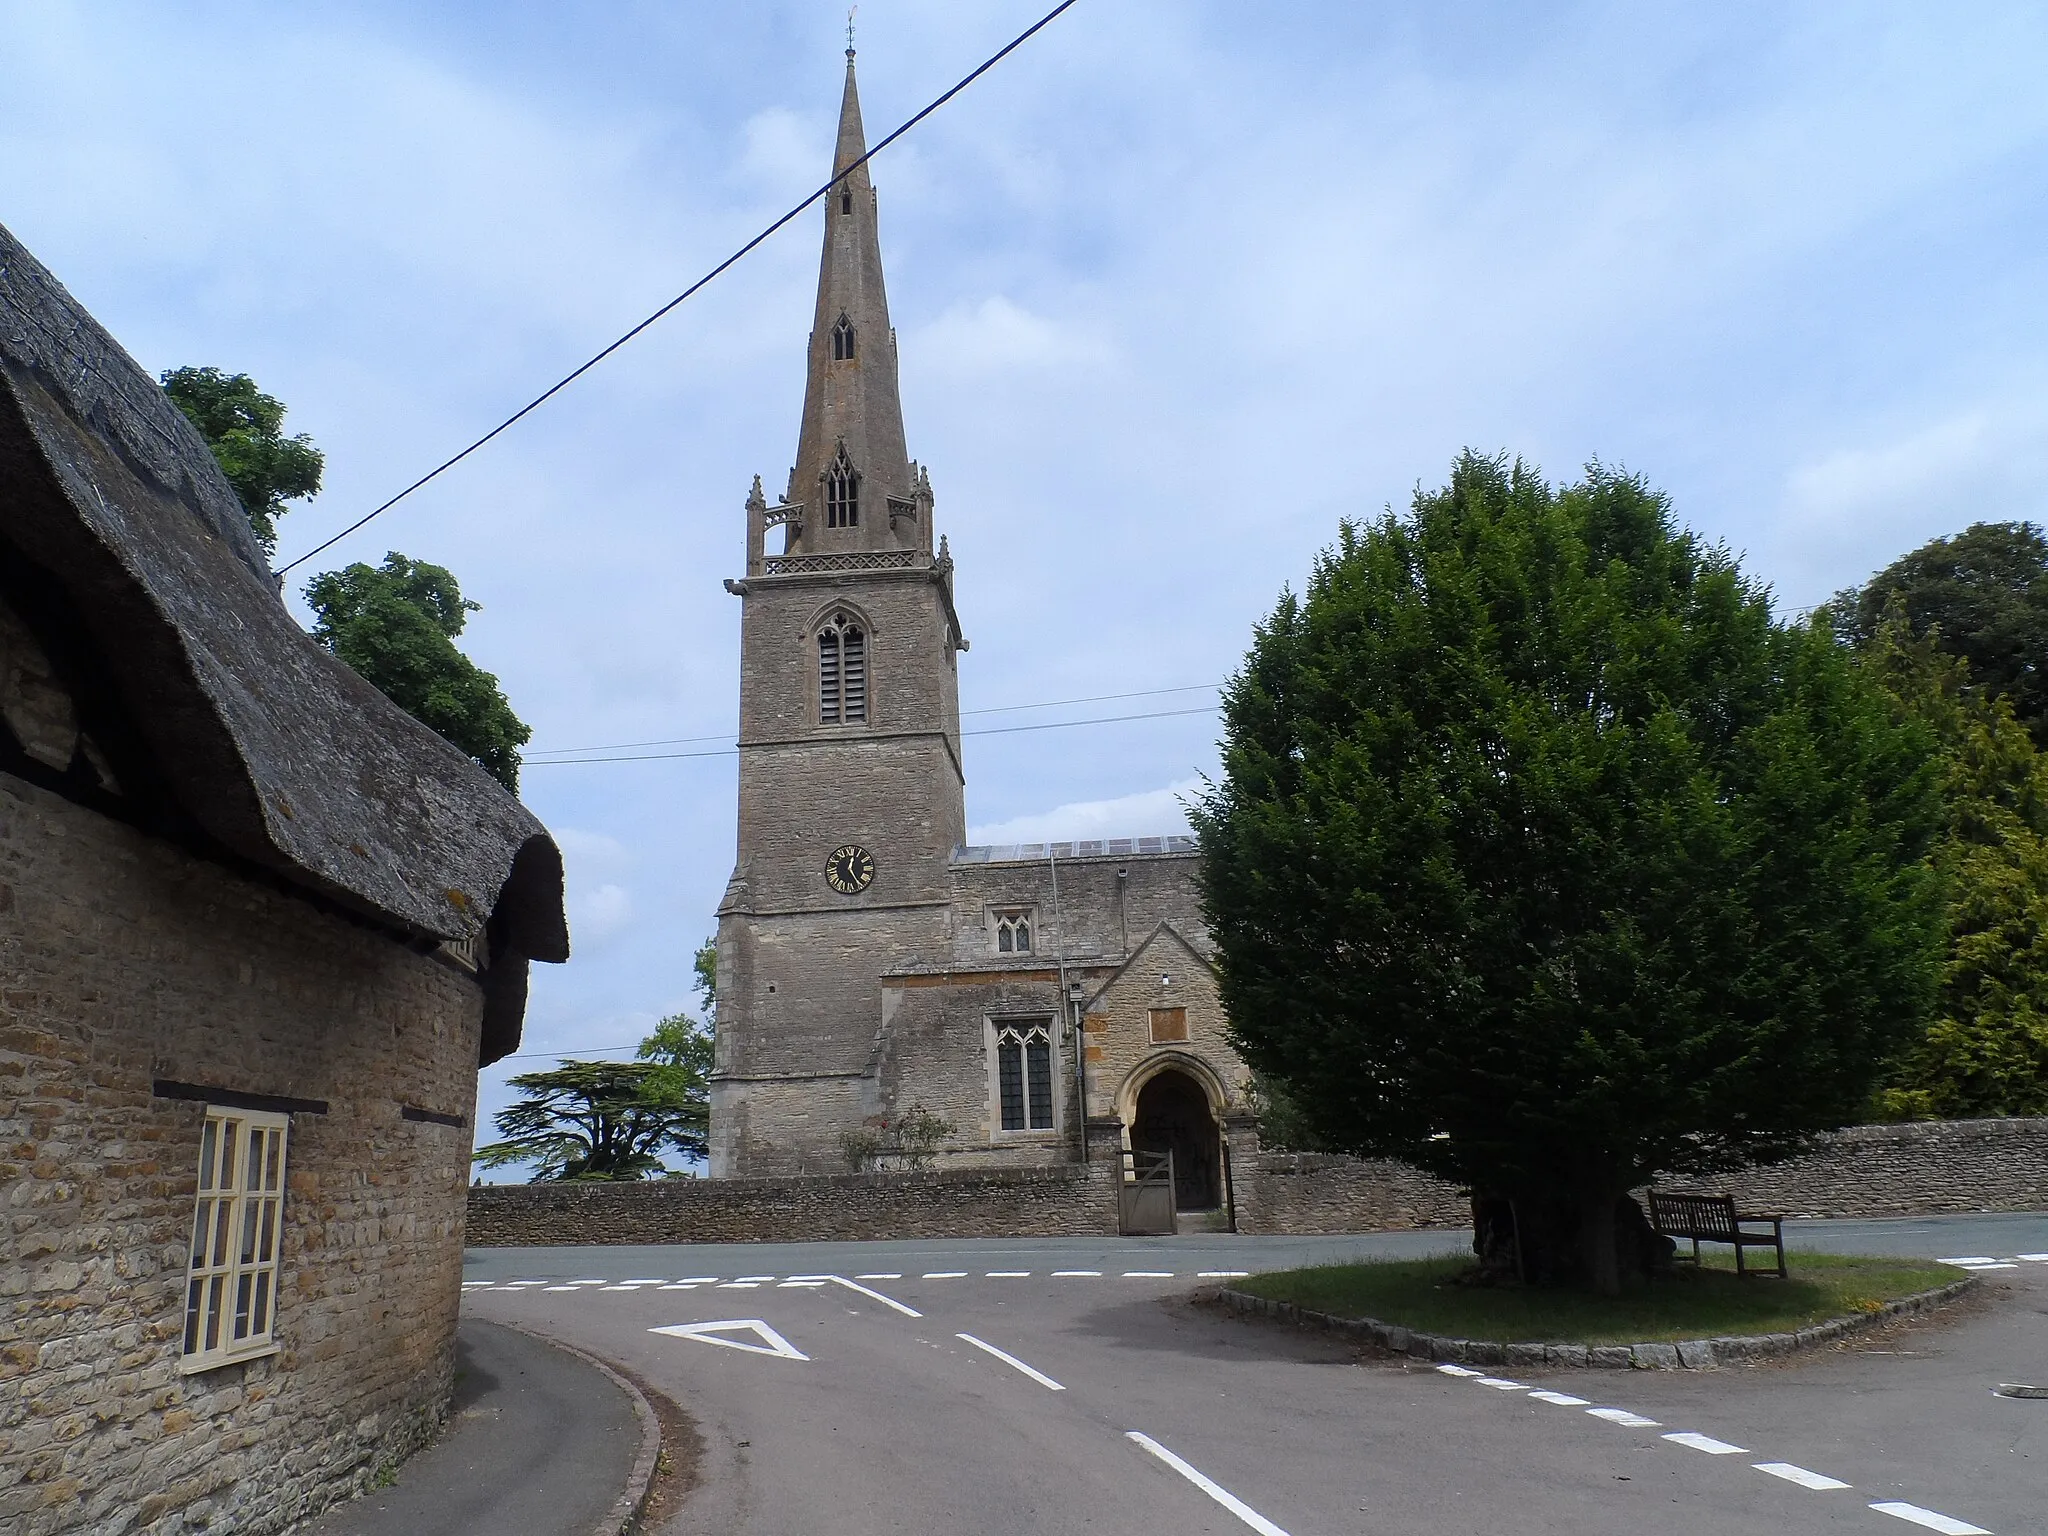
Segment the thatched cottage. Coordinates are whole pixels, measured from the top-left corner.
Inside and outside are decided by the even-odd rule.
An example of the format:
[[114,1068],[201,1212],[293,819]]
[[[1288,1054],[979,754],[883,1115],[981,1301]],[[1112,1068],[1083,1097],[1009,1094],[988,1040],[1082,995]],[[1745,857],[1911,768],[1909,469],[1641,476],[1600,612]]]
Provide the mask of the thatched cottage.
[[365,1482],[432,1432],[450,1390],[476,1071],[518,1043],[529,961],[567,958],[559,853],[541,824],[482,771],[312,643],[290,617],[239,506],[204,444],[155,384],[4,229],[0,229],[0,1210],[0,1527],[22,1536],[77,1531],[275,1530]]

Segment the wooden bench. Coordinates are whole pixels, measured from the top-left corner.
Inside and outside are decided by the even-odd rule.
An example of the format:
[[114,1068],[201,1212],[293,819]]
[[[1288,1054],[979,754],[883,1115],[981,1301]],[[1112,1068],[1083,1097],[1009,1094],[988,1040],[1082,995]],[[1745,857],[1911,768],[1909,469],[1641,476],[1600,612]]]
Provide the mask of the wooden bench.
[[[1692,1262],[1699,1263],[1701,1241],[1729,1243],[1734,1247],[1737,1275],[1750,1274],[1743,1259],[1746,1247],[1772,1248],[1776,1255],[1776,1276],[1787,1277],[1782,1231],[1783,1216],[1738,1215],[1732,1197],[1698,1194],[1666,1193],[1653,1190],[1649,1194],[1651,1219],[1658,1234],[1692,1241]],[[1745,1226],[1760,1226],[1768,1222],[1770,1232],[1745,1230]]]

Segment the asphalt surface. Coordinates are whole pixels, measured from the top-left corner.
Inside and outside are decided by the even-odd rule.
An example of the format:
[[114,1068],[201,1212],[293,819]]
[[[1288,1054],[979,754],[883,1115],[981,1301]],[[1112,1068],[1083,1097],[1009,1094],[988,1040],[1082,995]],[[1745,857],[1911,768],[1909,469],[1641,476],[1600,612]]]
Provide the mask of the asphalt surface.
[[1621,1536],[1674,1528],[1778,1536],[1790,1531],[2018,1533],[2048,1529],[2048,1403],[1997,1396],[1998,1383],[2048,1379],[2048,1258],[2048,1215],[1796,1224],[1796,1247],[1985,1260],[1983,1296],[1934,1323],[1864,1336],[1848,1347],[1773,1365],[1698,1373],[1567,1371],[1478,1379],[1425,1366],[1366,1361],[1330,1338],[1222,1316],[1179,1299],[1209,1276],[1372,1253],[1441,1251],[1462,1241],[1446,1232],[1335,1239],[1096,1239],[656,1248],[478,1250],[469,1255],[467,1315],[519,1321],[627,1365],[695,1415],[707,1443],[701,1484],[666,1531],[788,1536],[993,1532],[1443,1533],[1522,1531]]
[[456,1385],[448,1428],[437,1442],[402,1464],[391,1487],[370,1491],[301,1529],[304,1536],[587,1536],[624,1489],[641,1446],[641,1426],[631,1401],[617,1385],[586,1362],[541,1340],[475,1316],[464,1316],[459,1329]]

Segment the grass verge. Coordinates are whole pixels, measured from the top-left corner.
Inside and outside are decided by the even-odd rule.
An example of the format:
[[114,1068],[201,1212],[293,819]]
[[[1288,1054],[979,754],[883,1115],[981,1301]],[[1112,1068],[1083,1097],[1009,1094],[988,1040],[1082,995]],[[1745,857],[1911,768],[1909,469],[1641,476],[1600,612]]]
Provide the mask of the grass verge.
[[1711,1261],[1697,1271],[1688,1263],[1666,1277],[1628,1287],[1618,1298],[1563,1291],[1468,1288],[1445,1283],[1472,1265],[1468,1256],[1369,1262],[1258,1274],[1233,1283],[1237,1289],[1344,1318],[1368,1318],[1433,1334],[1484,1341],[1604,1344],[1669,1341],[1788,1332],[1835,1318],[1877,1311],[1885,1302],[1935,1288],[1961,1277],[1962,1271],[1932,1261],[1797,1253],[1789,1258],[1793,1278],[1743,1277]]

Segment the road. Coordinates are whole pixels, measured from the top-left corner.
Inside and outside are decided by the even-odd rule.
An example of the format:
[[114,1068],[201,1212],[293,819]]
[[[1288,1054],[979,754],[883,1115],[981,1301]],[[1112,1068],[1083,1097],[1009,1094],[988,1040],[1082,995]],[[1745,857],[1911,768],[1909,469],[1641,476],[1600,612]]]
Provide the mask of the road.
[[1348,1346],[1321,1336],[1218,1316],[1179,1299],[1210,1276],[1363,1254],[1442,1251],[1460,1240],[1442,1232],[1324,1240],[1214,1237],[474,1251],[464,1308],[479,1317],[525,1324],[627,1365],[697,1416],[707,1443],[703,1483],[672,1530],[786,1536],[978,1532],[1449,1533],[1527,1531],[1621,1536],[1677,1528],[1775,1536],[1804,1531],[2019,1533],[2048,1529],[2048,1402],[1997,1396],[1999,1382],[2048,1380],[2048,1258],[2048,1215],[1794,1225],[1795,1247],[1988,1260],[1983,1296],[1951,1318],[1789,1363],[1705,1373],[1562,1371],[1483,1379],[1419,1365],[1357,1360]]

